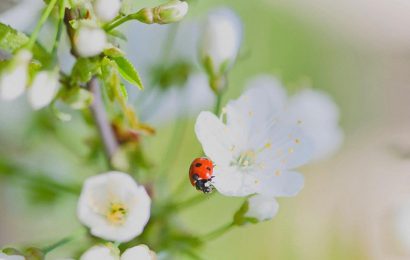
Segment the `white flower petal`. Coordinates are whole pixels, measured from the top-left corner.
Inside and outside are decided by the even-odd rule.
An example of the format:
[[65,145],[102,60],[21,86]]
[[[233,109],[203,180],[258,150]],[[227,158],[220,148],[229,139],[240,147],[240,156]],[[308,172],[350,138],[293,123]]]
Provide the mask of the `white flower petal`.
[[195,131],[198,139],[201,143],[205,154],[219,166],[228,165],[232,161],[233,157],[232,149],[235,143],[235,142],[229,134],[229,129],[213,114],[209,112],[201,112],[197,118],[195,126]]
[[235,60],[239,50],[242,38],[242,25],[239,18],[232,10],[225,8],[219,8],[209,13],[203,34],[201,52],[202,57],[211,57],[215,71],[220,71],[221,65],[226,61],[230,66]]
[[[145,226],[149,219],[151,201],[143,186],[140,186],[127,174],[119,172],[109,172],[88,178],[84,183],[83,189],[79,199],[77,211],[78,217],[82,223],[90,228],[90,232],[95,236],[108,240],[122,242],[126,242],[141,234]],[[108,218],[111,205],[119,203],[125,208],[126,213],[122,222],[114,223]]]
[[15,99],[24,93],[27,84],[28,78],[28,68],[32,55],[29,51],[25,50],[20,50],[13,58],[11,62],[8,67],[3,70],[0,76],[0,100],[11,100]]
[[58,72],[50,71],[40,71],[35,77],[31,87],[28,90],[28,99],[31,105],[35,109],[40,109],[46,106],[51,103],[57,92],[59,84]]
[[288,108],[289,120],[299,120],[303,121],[300,125],[304,132],[312,141],[314,151],[313,152],[313,159],[323,159],[333,154],[338,149],[339,149],[343,140],[343,133],[341,129],[338,125],[339,121],[339,109],[331,98],[323,92],[311,90],[303,90],[289,100]]
[[0,253],[0,260],[24,260],[26,259],[22,256],[16,255],[7,255],[1,252]]
[[94,9],[95,12],[97,16],[101,21],[106,22],[110,21],[115,18],[118,14],[120,10],[121,6],[121,1],[119,0],[95,0],[93,5]]
[[255,218],[259,221],[265,221],[273,218],[277,213],[279,209],[279,205],[275,198],[261,195],[254,195],[248,199],[248,210],[245,215],[245,217]]
[[214,174],[213,183],[214,187],[218,190],[218,192],[226,196],[238,196],[242,197],[256,193],[259,188],[259,180],[255,177],[249,174],[238,172],[235,168],[229,167],[219,167],[217,164],[214,168]]
[[107,42],[107,38],[104,30],[97,27],[94,27],[85,25],[81,26],[76,35],[75,42],[76,49],[79,55],[83,57],[89,57],[94,56],[99,54],[103,51],[106,46]]
[[115,253],[110,248],[105,246],[100,245],[98,246],[94,246],[87,250],[80,258],[80,260],[118,260],[119,257],[115,255]]
[[145,245],[139,245],[131,248],[129,248],[122,254],[121,259],[122,260],[156,260],[157,258],[155,253],[149,249],[149,247]]
[[287,197],[296,196],[302,189],[304,185],[304,178],[302,174],[296,172],[286,171],[281,171],[277,172],[267,172],[258,174],[258,178],[260,183],[258,193],[265,196],[282,197]]

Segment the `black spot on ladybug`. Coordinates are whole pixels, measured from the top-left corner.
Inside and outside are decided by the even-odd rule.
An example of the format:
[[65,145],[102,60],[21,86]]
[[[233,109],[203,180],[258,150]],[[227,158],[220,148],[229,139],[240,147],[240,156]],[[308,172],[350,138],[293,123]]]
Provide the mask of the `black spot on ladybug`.
[[211,168],[209,167],[205,168],[209,171],[211,171]]
[[195,167],[201,167],[203,165],[201,163],[197,163],[196,162]]
[[195,173],[192,175],[192,179],[195,180],[199,180],[199,175]]

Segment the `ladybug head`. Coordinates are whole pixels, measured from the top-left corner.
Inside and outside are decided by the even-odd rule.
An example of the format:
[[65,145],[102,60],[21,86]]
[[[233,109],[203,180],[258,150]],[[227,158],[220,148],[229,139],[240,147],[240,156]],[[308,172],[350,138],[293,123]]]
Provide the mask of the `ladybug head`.
[[210,193],[213,191],[214,187],[212,184],[212,179],[214,176],[208,179],[202,179],[197,175],[195,174],[191,177],[196,181],[194,181],[196,189],[201,191],[204,193]]

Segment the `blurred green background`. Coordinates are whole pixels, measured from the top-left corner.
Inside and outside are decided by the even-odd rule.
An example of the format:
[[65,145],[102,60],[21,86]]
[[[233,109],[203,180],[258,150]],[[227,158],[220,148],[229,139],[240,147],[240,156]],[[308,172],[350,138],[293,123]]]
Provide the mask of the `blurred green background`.
[[[240,1],[236,0],[193,0],[190,5],[189,18],[203,15],[212,8],[221,5],[233,8],[242,18],[244,26],[244,41],[240,57],[230,76],[230,85],[224,101],[239,96],[249,78],[262,73],[271,73],[284,81],[290,93],[307,86],[323,90],[331,95],[341,110],[341,124],[345,132],[345,143],[340,152],[328,160],[315,163],[300,170],[306,175],[306,187],[297,197],[280,200],[280,211],[272,221],[236,229],[209,244],[201,253],[204,259],[277,259],[281,260],[306,259],[409,259],[410,247],[396,237],[394,230],[396,209],[402,207],[410,197],[410,164],[408,158],[410,144],[408,119],[410,115],[409,64],[410,30],[406,29],[410,21],[403,14],[410,6],[404,1],[345,1],[341,3],[318,0],[283,1],[267,0]],[[104,170],[104,165],[86,163],[87,148],[83,141],[96,133],[89,129],[78,115],[69,123],[57,122],[49,111],[34,113],[21,101],[0,105],[0,172],[7,177],[7,163],[11,161],[30,170],[27,174],[50,173],[59,181],[78,183],[86,176]],[[55,198],[55,191],[28,185],[24,178],[5,178],[0,178],[0,245],[34,242],[43,243],[60,238],[79,226],[75,218],[76,196],[69,195]],[[183,212],[183,222],[191,229],[204,233],[227,222],[241,204],[241,200],[217,195],[206,202]],[[179,120],[186,123],[187,127],[179,148],[178,155],[168,172],[174,188],[183,178],[187,180],[184,191],[187,198],[195,194],[186,177],[190,161],[201,150],[193,131],[194,118]],[[173,135],[174,124],[170,123],[157,129],[157,134],[143,141],[149,159],[157,166],[164,157],[165,147]],[[59,250],[50,255],[50,259],[66,256],[66,250]],[[138,6],[153,5],[159,1],[138,1]]]

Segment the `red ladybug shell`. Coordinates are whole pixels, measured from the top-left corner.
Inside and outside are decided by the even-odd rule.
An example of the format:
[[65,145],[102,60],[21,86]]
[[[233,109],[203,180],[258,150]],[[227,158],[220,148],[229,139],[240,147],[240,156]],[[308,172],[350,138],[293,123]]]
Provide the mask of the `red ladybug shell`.
[[192,185],[195,186],[196,181],[193,177],[193,175],[197,174],[200,179],[207,180],[211,179],[211,178],[213,174],[213,170],[214,166],[212,161],[210,159],[203,157],[199,158],[197,158],[192,161],[189,171],[189,178]]

